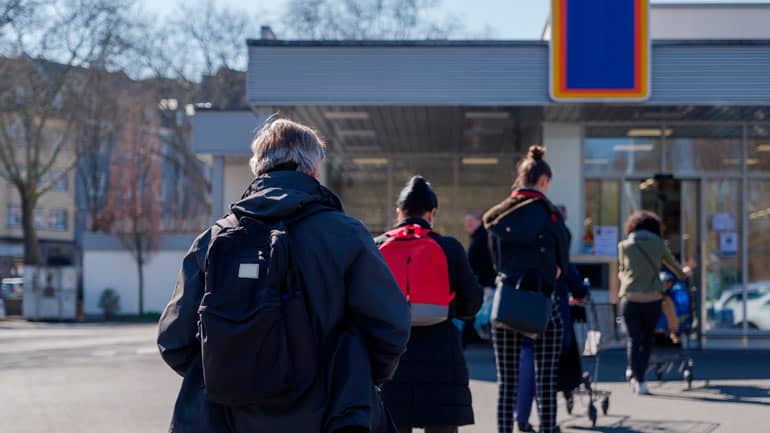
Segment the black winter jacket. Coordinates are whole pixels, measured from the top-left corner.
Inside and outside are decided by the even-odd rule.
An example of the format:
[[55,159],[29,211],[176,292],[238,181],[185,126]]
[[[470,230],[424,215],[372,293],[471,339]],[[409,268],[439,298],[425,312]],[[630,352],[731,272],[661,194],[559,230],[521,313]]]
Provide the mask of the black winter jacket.
[[[527,189],[517,189],[513,194],[491,209],[484,216],[484,223],[489,233],[489,241],[493,259],[496,263],[501,262],[498,271],[505,275],[510,284],[515,284],[521,276],[525,277],[524,285],[528,288],[534,288],[539,278],[542,283],[542,290],[550,297],[556,284],[557,266],[565,273],[569,264],[569,235],[560,212],[541,192]],[[500,250],[498,254],[498,239]]]
[[290,411],[276,413],[258,408],[226,408],[209,403],[205,397],[200,360],[200,343],[197,338],[198,307],[204,290],[205,255],[210,239],[210,230],[198,236],[185,258],[172,298],[160,319],[158,345],[164,361],[184,378],[171,423],[171,433],[216,433],[331,432],[345,426],[370,427],[380,411],[373,385],[387,381],[394,373],[409,336],[410,318],[408,305],[365,227],[358,221],[345,215],[337,198],[313,178],[295,171],[276,171],[257,177],[239,202],[231,207],[235,215],[248,215],[258,219],[288,219],[306,205],[320,203],[334,210],[314,214],[290,226],[288,232],[294,259],[301,269],[307,285],[306,293],[323,339],[322,346],[329,349],[327,371],[320,374],[315,385]]
[[482,287],[493,287],[495,283],[496,271],[490,253],[488,242],[488,234],[486,229],[482,225],[471,235],[470,244],[468,250],[468,260]]
[[[402,358],[393,380],[383,387],[383,399],[397,426],[408,427],[467,425],[474,423],[474,419],[468,373],[458,328],[448,320],[433,326],[413,327],[406,352]],[[450,316],[462,319],[472,317],[478,312],[483,300],[483,291],[470,267],[463,246],[454,238],[432,233],[432,237],[436,240],[446,255],[451,289],[457,295],[450,306]],[[408,219],[399,225],[418,224],[426,228],[430,225],[422,219]],[[379,245],[385,241],[386,237],[380,237],[375,240]]]

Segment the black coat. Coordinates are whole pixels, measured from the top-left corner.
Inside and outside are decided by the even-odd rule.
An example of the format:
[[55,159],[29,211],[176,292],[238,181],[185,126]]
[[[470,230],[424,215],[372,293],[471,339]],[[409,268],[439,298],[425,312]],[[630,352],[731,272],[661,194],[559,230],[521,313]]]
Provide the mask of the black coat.
[[[407,349],[392,381],[383,386],[383,398],[397,426],[404,427],[467,425],[474,423],[474,419],[468,372],[462,348],[459,331],[451,319],[433,326],[413,327]],[[437,241],[446,255],[448,264],[451,290],[457,294],[450,307],[450,316],[458,318],[474,317],[483,302],[482,289],[470,267],[463,246],[454,238],[431,233],[432,237]],[[429,227],[426,221],[419,219],[409,219],[404,224],[418,224]],[[381,244],[386,238],[380,237],[376,241]]]
[[482,287],[494,287],[497,273],[494,267],[488,244],[488,234],[486,229],[481,225],[471,236],[468,252],[468,259],[472,269],[479,281]]
[[[541,279],[543,291],[550,297],[556,285],[557,266],[566,273],[569,265],[569,235],[560,212],[543,194],[533,190],[516,190],[513,194],[491,209],[484,216],[484,223],[489,233],[489,239],[493,260],[500,261],[499,271],[505,274],[510,284],[515,285],[519,277],[526,276],[525,286],[534,287],[536,279]],[[499,240],[500,253],[497,250]]]
[[289,410],[278,413],[259,408],[226,408],[209,403],[205,398],[200,363],[200,343],[197,338],[197,311],[204,289],[205,253],[210,240],[210,229],[199,236],[184,259],[173,297],[160,318],[158,344],[164,361],[184,378],[171,423],[171,433],[217,433],[330,432],[345,426],[371,427],[379,418],[381,409],[373,387],[392,377],[408,339],[410,324],[409,308],[386,264],[373,242],[367,229],[358,221],[345,215],[337,198],[314,179],[296,171],[277,171],[258,177],[244,195],[244,199],[232,207],[234,213],[262,219],[287,219],[306,205],[319,203],[334,209],[312,215],[292,225],[288,233],[295,263],[300,267],[307,285],[306,294],[323,339],[322,346],[330,349],[325,360],[327,367],[307,394]]

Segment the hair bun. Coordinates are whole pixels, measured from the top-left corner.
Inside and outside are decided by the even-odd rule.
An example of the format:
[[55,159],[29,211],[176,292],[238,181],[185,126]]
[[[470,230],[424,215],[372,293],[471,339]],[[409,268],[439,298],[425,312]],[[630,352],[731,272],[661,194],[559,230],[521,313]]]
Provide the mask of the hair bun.
[[413,189],[417,189],[423,191],[427,190],[429,186],[429,184],[427,180],[422,176],[416,175],[418,176],[413,176],[408,182],[408,183],[412,188]]
[[537,145],[533,145],[529,147],[528,157],[534,160],[542,160],[545,154],[545,148],[541,146]]

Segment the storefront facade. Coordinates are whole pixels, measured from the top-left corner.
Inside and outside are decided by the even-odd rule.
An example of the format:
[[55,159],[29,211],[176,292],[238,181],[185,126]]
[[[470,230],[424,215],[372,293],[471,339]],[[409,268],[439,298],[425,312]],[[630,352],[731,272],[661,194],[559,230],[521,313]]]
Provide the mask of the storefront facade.
[[[550,196],[553,201],[567,206],[569,227],[573,234],[572,256],[612,256],[612,246],[622,235],[623,220],[633,209],[651,209],[664,216],[668,240],[677,256],[697,267],[699,340],[707,347],[770,347],[770,79],[770,41],[757,39],[655,40],[652,45],[651,98],[642,104],[556,104],[548,98],[548,42],[470,41],[344,42],[250,40],[247,96],[252,113],[199,113],[193,127],[197,152],[211,156],[214,212],[221,213],[248,180],[248,134],[274,111],[317,128],[329,143],[329,158],[322,177],[342,197],[347,212],[363,220],[375,234],[393,223],[395,195],[411,175],[422,174],[432,182],[440,198],[438,230],[466,240],[461,221],[466,210],[485,210],[510,192],[515,164],[530,144],[544,144],[555,175]],[[221,126],[223,116],[241,116],[241,125]]]

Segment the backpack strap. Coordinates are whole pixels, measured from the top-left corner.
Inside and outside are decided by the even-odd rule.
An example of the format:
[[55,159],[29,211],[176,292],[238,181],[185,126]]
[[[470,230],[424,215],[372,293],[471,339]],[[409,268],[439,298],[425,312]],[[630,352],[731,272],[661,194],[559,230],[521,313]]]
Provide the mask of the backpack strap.
[[432,229],[423,227],[418,224],[411,225],[408,225],[395,228],[385,233],[384,236],[391,240],[409,240],[418,239],[426,237],[431,233],[435,233]]

